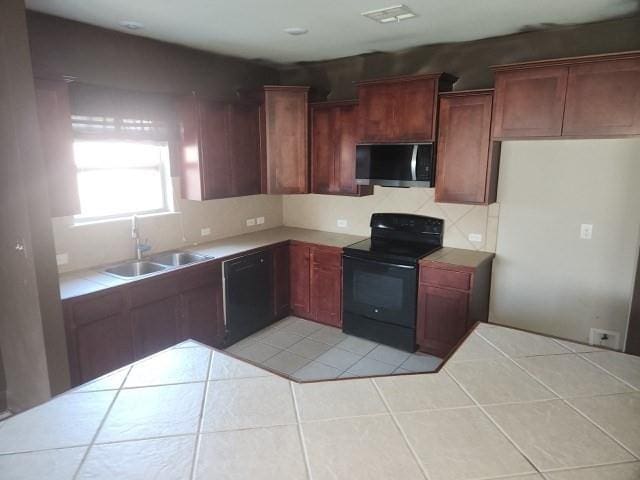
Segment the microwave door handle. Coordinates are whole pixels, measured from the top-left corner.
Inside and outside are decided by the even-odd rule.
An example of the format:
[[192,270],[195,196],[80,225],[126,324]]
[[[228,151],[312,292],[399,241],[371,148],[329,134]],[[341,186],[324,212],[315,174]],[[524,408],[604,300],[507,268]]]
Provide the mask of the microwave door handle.
[[414,143],[413,147],[411,161],[411,176],[413,181],[417,181],[417,175],[416,171],[417,167],[417,161],[418,145]]

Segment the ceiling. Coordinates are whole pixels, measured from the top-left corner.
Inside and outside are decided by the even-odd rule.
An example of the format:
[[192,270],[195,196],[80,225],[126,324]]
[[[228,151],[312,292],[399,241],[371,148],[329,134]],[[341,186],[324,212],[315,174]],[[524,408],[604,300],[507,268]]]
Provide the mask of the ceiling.
[[[44,0],[26,0],[27,7],[34,10],[103,27],[209,51],[250,59],[258,59],[280,63],[324,60],[377,51],[395,51],[421,45],[472,40],[514,33],[526,29],[589,22],[631,14],[638,10],[638,0],[349,0]],[[409,6],[419,17],[398,23],[380,24],[360,15],[365,11],[401,4]],[[143,29],[131,32],[119,24],[123,19],[145,24]],[[282,32],[285,27],[305,27],[310,33],[300,36],[292,36]]]

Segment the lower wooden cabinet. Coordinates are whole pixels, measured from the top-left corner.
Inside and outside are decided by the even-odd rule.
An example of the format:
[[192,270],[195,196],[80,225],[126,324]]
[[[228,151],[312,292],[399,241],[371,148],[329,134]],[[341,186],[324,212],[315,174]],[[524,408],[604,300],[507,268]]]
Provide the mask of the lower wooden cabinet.
[[341,249],[300,243],[295,242],[290,245],[290,262],[291,308],[292,314],[298,316],[340,328],[342,324],[342,306],[341,302],[342,284]]
[[70,299],[63,302],[69,361],[73,386],[81,384],[113,370],[190,338],[212,346],[221,346],[224,338],[224,327],[221,264],[209,262],[201,265],[196,265],[100,292]]
[[272,251],[272,271],[273,291],[272,295],[273,301],[273,310],[274,320],[278,320],[289,315],[291,309],[290,292],[290,248],[288,244],[276,246]]
[[486,260],[473,267],[443,263],[423,261],[420,266],[420,278],[418,290],[417,341],[420,351],[440,357],[446,357],[476,322],[481,321],[486,322],[488,317],[489,295],[491,276],[492,256],[487,256]]

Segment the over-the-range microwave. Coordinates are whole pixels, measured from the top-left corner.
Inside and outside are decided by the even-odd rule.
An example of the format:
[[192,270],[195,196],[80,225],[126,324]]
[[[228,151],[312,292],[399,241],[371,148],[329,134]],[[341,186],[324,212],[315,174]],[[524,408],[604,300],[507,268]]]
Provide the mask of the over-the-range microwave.
[[356,182],[360,185],[378,185],[394,187],[433,187],[435,182],[435,167],[434,144],[430,143],[404,144],[359,144],[356,148]]

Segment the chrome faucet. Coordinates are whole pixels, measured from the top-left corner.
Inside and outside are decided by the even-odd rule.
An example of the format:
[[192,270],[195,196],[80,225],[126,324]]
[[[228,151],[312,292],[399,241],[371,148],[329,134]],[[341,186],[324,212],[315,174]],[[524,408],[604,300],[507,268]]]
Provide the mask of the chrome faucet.
[[138,218],[136,214],[132,216],[131,235],[135,242],[135,257],[137,260],[141,260],[143,256],[143,253],[148,251],[152,248],[150,244],[148,244],[148,238],[141,242],[139,232]]

